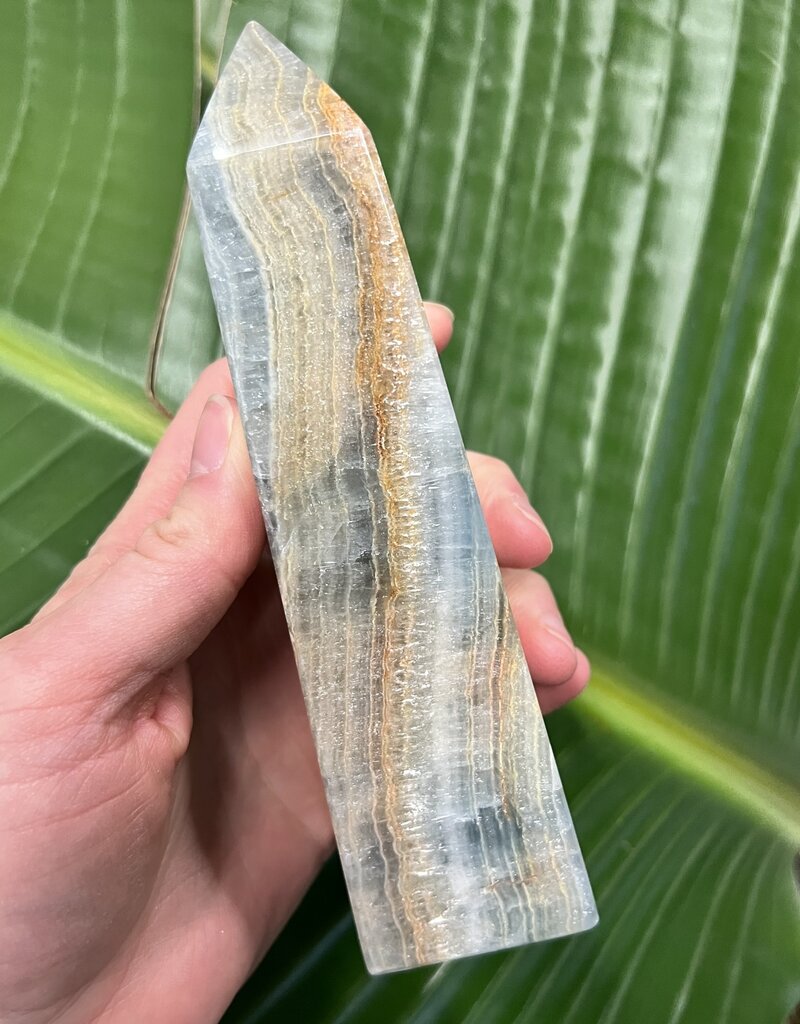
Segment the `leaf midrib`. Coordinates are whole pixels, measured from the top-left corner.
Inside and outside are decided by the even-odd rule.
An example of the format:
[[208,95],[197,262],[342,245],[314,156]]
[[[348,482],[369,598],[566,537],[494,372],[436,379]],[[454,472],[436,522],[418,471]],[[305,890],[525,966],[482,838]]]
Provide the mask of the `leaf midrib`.
[[667,763],[678,773],[696,782],[794,846],[800,846],[800,790],[794,785],[728,745],[708,730],[701,728],[682,718],[654,695],[623,675],[620,669],[604,664],[602,656],[593,656],[593,672],[591,684],[576,703],[576,712],[593,718],[634,743],[646,753]]
[[150,451],[162,434],[168,422],[167,417],[150,402],[144,392],[118,373],[89,359],[32,323],[2,310],[0,314],[0,374],[14,380],[78,414],[100,429],[117,436],[143,452]]

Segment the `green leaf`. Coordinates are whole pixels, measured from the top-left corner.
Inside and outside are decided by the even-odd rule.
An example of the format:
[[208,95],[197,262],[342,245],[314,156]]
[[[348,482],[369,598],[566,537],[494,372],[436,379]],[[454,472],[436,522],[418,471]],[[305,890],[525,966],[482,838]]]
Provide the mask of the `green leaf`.
[[150,398],[153,339],[183,196],[183,163],[191,136],[195,89],[191,5],[188,0],[54,2],[7,5],[0,46],[7,85],[0,98],[0,492],[0,630],[7,631],[23,623],[70,570],[131,489],[146,453],[163,429],[165,418]]
[[[601,923],[585,936],[379,979],[365,975],[337,866],[332,863],[227,1015],[226,1021],[352,1021],[727,1024],[784,1021],[800,998],[800,920],[793,864],[800,834],[800,531],[800,398],[800,257],[800,14],[790,0],[509,0],[450,5],[431,0],[202,0],[202,66],[208,94],[221,51],[251,16],[261,21],[324,74],[370,125],[384,160],[423,292],[456,309],[456,336],[444,363],[467,441],[512,463],[552,528],[557,550],[547,571],[576,636],[588,647],[597,670],[589,691],[549,726],[599,902]],[[149,396],[173,409],[220,343],[191,218],[186,227],[165,313],[153,341],[179,217],[196,82],[189,0],[10,5],[0,42],[8,86],[0,97],[0,573],[0,619],[7,630],[25,620],[66,573],[129,490],[164,420]]]

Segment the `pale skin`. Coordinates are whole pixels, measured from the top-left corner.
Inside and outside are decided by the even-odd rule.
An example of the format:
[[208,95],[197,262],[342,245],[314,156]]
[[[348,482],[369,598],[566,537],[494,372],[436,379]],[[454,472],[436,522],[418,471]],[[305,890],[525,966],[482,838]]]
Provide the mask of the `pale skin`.
[[[4,1022],[136,1022],[184,1024],[215,1022],[281,929],[333,847],[333,836],[275,580],[264,550],[264,531],[226,363],[220,360],[206,370],[166,432],[128,503],[63,586],[29,625],[0,641],[0,1016]],[[548,533],[508,466],[493,458],[471,453],[470,463],[541,706],[548,713],[576,696],[588,684],[589,661],[572,643],[545,578],[531,570],[545,561],[553,548]],[[426,305],[438,349],[450,339],[453,318],[442,306]]]

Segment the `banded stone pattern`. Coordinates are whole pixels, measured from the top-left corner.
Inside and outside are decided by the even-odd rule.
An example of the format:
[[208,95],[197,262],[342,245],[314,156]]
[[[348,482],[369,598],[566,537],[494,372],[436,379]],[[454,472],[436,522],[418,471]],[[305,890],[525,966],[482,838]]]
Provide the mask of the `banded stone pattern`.
[[596,920],[594,901],[550,747],[465,457],[464,449],[390,196],[370,135],[353,111],[288,50],[255,23],[241,36],[211,101],[190,155],[189,178],[223,336],[231,366],[361,945],[370,972],[392,971],[588,929]]

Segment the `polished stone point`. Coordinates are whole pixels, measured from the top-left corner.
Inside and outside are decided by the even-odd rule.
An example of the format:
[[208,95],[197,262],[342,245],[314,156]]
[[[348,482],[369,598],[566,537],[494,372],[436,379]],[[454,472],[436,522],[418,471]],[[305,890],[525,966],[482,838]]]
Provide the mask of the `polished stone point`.
[[254,22],[245,29],[215,90],[192,148],[187,171],[208,267],[360,940],[369,971],[384,972],[495,950],[584,930],[598,920],[592,892],[402,235],[373,141],[357,115],[300,60]]

